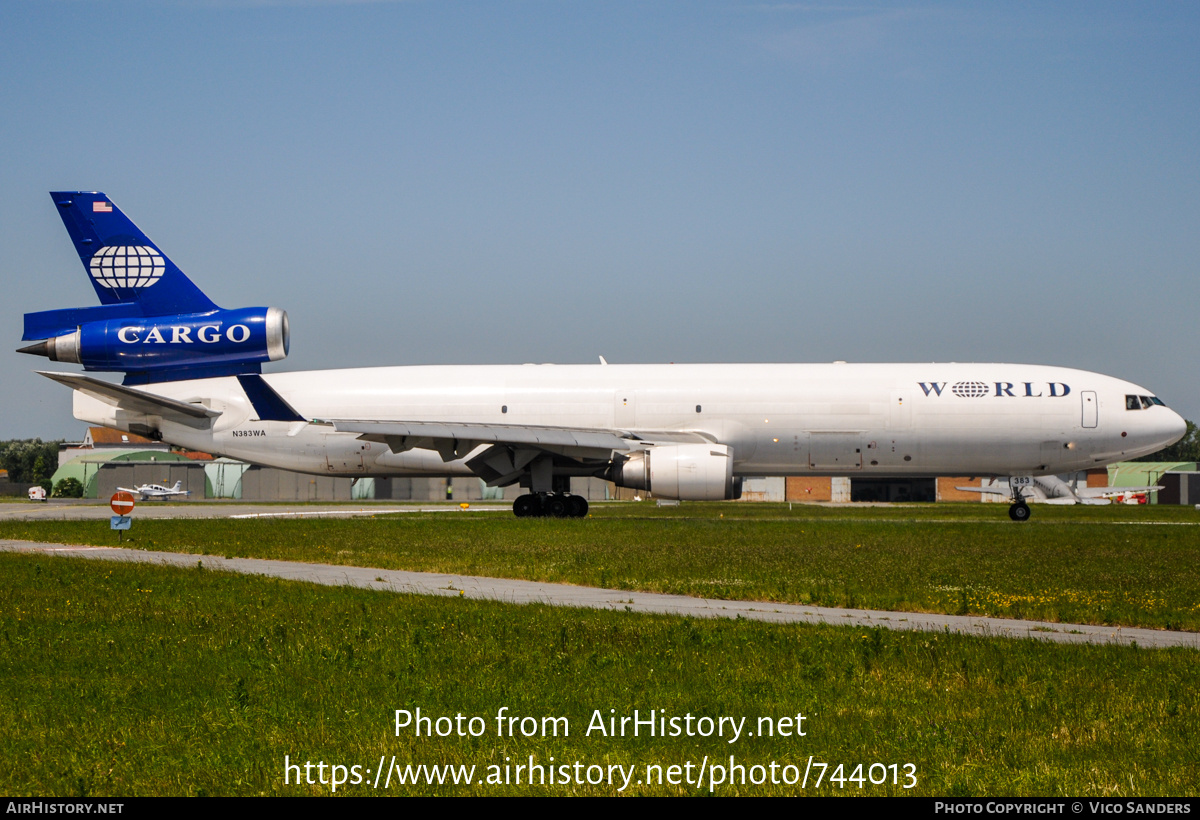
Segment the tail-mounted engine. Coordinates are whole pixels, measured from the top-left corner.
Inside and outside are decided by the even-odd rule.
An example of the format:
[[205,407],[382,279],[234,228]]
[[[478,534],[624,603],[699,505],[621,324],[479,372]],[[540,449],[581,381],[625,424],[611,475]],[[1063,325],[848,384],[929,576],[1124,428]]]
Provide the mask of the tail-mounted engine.
[[19,352],[47,356],[50,360],[81,364],[89,371],[115,371],[129,373],[128,384],[259,372],[261,363],[286,358],[290,346],[287,312],[277,308],[244,308],[235,310],[219,310],[198,314],[145,318],[113,318],[81,323],[72,332],[64,332],[23,348]]

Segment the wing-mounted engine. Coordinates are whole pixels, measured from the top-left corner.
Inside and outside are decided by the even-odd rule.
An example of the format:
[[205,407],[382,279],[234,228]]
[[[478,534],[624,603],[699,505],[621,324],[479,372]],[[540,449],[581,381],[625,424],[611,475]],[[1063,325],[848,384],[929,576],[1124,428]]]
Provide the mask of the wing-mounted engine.
[[611,467],[611,479],[617,486],[645,490],[659,497],[686,500],[731,500],[741,497],[742,480],[732,475],[733,464],[732,449],[725,445],[704,443],[659,445],[625,456]]

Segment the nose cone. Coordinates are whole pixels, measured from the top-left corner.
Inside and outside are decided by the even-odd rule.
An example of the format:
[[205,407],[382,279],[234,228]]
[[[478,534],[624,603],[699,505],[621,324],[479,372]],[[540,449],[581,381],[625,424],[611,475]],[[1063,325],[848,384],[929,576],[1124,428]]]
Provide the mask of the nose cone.
[[1163,442],[1162,447],[1166,447],[1171,445],[1183,438],[1187,431],[1187,425],[1185,420],[1177,413],[1173,411],[1169,411],[1168,417],[1162,422],[1163,432]]
[[1137,438],[1151,446],[1149,453],[1155,453],[1171,446],[1183,438],[1187,432],[1187,423],[1179,414],[1165,407],[1154,407],[1142,411],[1143,415],[1140,420],[1149,425],[1142,428],[1142,434]]

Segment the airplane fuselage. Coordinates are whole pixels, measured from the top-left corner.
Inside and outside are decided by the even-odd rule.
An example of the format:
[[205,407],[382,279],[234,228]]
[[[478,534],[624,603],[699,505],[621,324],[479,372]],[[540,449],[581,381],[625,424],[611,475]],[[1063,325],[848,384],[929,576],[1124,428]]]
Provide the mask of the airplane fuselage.
[[[367,419],[627,431],[650,438],[662,433],[695,433],[731,449],[735,476],[839,475],[865,476],[1042,475],[1085,469],[1152,452],[1179,438],[1184,420],[1163,405],[1128,411],[1126,396],[1152,395],[1145,388],[1108,376],[1066,368],[1018,364],[743,364],[418,366],[279,373],[262,378],[305,419]],[[150,420],[168,442],[260,464],[309,473],[355,476],[472,476],[466,463],[476,451],[447,460],[430,448],[393,452],[389,445],[317,423],[261,421],[234,377],[152,384],[142,389],[177,400],[198,402],[219,414],[209,426]],[[147,421],[76,391],[75,417],[98,424],[136,431]]]

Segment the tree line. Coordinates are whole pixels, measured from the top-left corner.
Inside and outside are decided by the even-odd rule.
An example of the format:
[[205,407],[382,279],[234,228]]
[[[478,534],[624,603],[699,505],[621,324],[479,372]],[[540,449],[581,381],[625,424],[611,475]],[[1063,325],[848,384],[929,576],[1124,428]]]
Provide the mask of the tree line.
[[0,441],[0,469],[8,470],[8,477],[11,482],[37,484],[48,481],[58,467],[58,453],[61,440],[44,442],[39,438],[31,439]]

